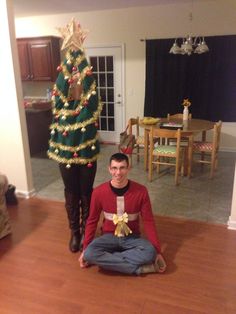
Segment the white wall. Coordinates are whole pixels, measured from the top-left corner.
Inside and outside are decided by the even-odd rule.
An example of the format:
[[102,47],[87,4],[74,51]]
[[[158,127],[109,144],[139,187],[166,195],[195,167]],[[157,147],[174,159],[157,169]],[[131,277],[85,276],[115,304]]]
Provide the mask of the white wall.
[[[85,42],[85,45],[109,43],[125,43],[125,104],[126,120],[132,116],[143,116],[144,106],[145,72],[145,43],[140,41],[141,38],[164,38],[181,37],[190,33],[193,35],[221,35],[236,34],[236,2],[232,1],[210,1],[194,3],[193,10],[193,19],[191,23],[189,19],[189,14],[192,8],[192,4],[164,5],[159,5],[150,7],[132,8],[121,10],[113,10],[90,12],[77,12],[73,14],[68,14],[49,16],[40,16],[28,18],[22,18],[16,19],[16,37],[23,37],[49,35],[59,35],[56,28],[64,26],[73,17],[80,21],[82,27],[91,30]],[[236,123],[223,123],[222,134],[221,149],[228,151],[236,151]],[[37,93],[34,89],[34,85],[24,87],[29,88],[28,93]],[[45,96],[45,83],[42,87],[42,96]]]
[[0,171],[7,175],[9,182],[17,186],[19,192],[26,192],[24,196],[29,196],[30,193],[33,193],[33,188],[30,159],[29,158],[29,148],[26,133],[26,124],[23,106],[23,100],[17,49],[15,38],[14,20],[13,9],[11,1],[2,0],[1,5],[0,18],[1,22],[0,33],[0,66],[2,75],[0,87],[1,109],[0,134]]
[[235,166],[234,181],[233,190],[233,194],[231,208],[231,214],[228,221],[228,228],[231,229],[236,230],[236,163]]

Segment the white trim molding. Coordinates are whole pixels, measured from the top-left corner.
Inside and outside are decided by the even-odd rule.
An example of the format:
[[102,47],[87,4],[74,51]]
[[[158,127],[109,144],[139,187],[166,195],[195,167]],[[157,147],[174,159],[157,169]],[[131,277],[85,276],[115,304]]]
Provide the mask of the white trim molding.
[[227,147],[221,146],[219,150],[221,152],[226,152],[235,153],[236,152],[236,148],[234,147]]
[[19,197],[28,199],[36,195],[36,193],[35,189],[31,189],[33,190],[27,191],[16,190],[16,195]]
[[227,225],[228,225],[228,229],[232,230],[236,230],[236,220],[231,220],[231,216],[230,215]]

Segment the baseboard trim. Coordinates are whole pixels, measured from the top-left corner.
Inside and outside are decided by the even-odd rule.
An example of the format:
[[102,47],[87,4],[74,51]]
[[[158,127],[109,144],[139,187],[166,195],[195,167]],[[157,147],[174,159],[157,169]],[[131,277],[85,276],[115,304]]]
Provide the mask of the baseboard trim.
[[235,153],[236,152],[236,148],[228,147],[220,147],[219,151],[222,152],[230,152]]
[[[224,152],[230,152],[234,153],[236,152],[236,148],[235,148],[231,146],[230,147],[224,146],[226,147],[222,146],[221,146],[219,150],[219,151]],[[104,145],[119,145],[119,143],[112,142],[106,141],[101,141],[100,143]]]
[[16,194],[18,197],[25,198],[27,199],[36,195],[36,193],[35,189],[33,189],[29,191],[25,191],[19,190],[16,189]]
[[236,230],[236,220],[231,220],[231,218],[230,216],[227,225],[228,223],[228,229],[232,230]]

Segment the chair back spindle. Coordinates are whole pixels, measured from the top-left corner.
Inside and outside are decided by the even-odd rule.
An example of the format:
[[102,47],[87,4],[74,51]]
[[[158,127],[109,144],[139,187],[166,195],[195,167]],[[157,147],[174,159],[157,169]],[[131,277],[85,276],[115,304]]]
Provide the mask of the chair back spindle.
[[[160,173],[160,165],[171,166],[175,166],[175,184],[177,185],[179,182],[179,175],[180,169],[183,164],[184,152],[184,148],[180,146],[181,136],[181,129],[175,130],[161,129],[152,127],[150,131],[149,139],[150,143],[149,150],[149,170],[148,175],[149,181],[152,181],[153,173],[153,165],[156,165],[158,173]],[[171,145],[162,145],[160,140],[164,138],[167,140],[164,142],[168,143],[168,139],[175,139],[176,144],[175,146]],[[158,141],[159,145],[153,145]]]
[[[202,141],[194,141],[193,144],[193,155],[197,157],[200,156],[200,158],[195,158],[192,160],[196,163],[199,163],[203,165],[205,164],[209,164],[210,166],[210,173],[209,178],[213,178],[215,170],[216,170],[218,162],[218,155],[220,144],[220,138],[222,125],[222,121],[218,121],[214,126],[213,133],[213,137],[211,142],[206,140]],[[205,135],[204,138],[205,140]]]

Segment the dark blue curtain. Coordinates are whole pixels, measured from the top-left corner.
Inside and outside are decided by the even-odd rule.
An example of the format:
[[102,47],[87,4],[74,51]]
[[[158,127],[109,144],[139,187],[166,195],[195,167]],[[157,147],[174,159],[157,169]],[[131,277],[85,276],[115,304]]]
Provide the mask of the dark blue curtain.
[[168,54],[174,40],[172,39],[146,40],[146,72],[145,95],[144,116],[162,117],[166,117],[167,113],[173,114],[182,112],[183,108],[182,103],[184,98],[189,98],[192,104],[190,108],[193,118],[205,119],[215,121],[221,120],[231,122],[236,122],[236,35],[231,35],[227,36],[219,36],[205,37],[205,39],[210,51],[201,55],[195,54],[189,55],[178,55]]

